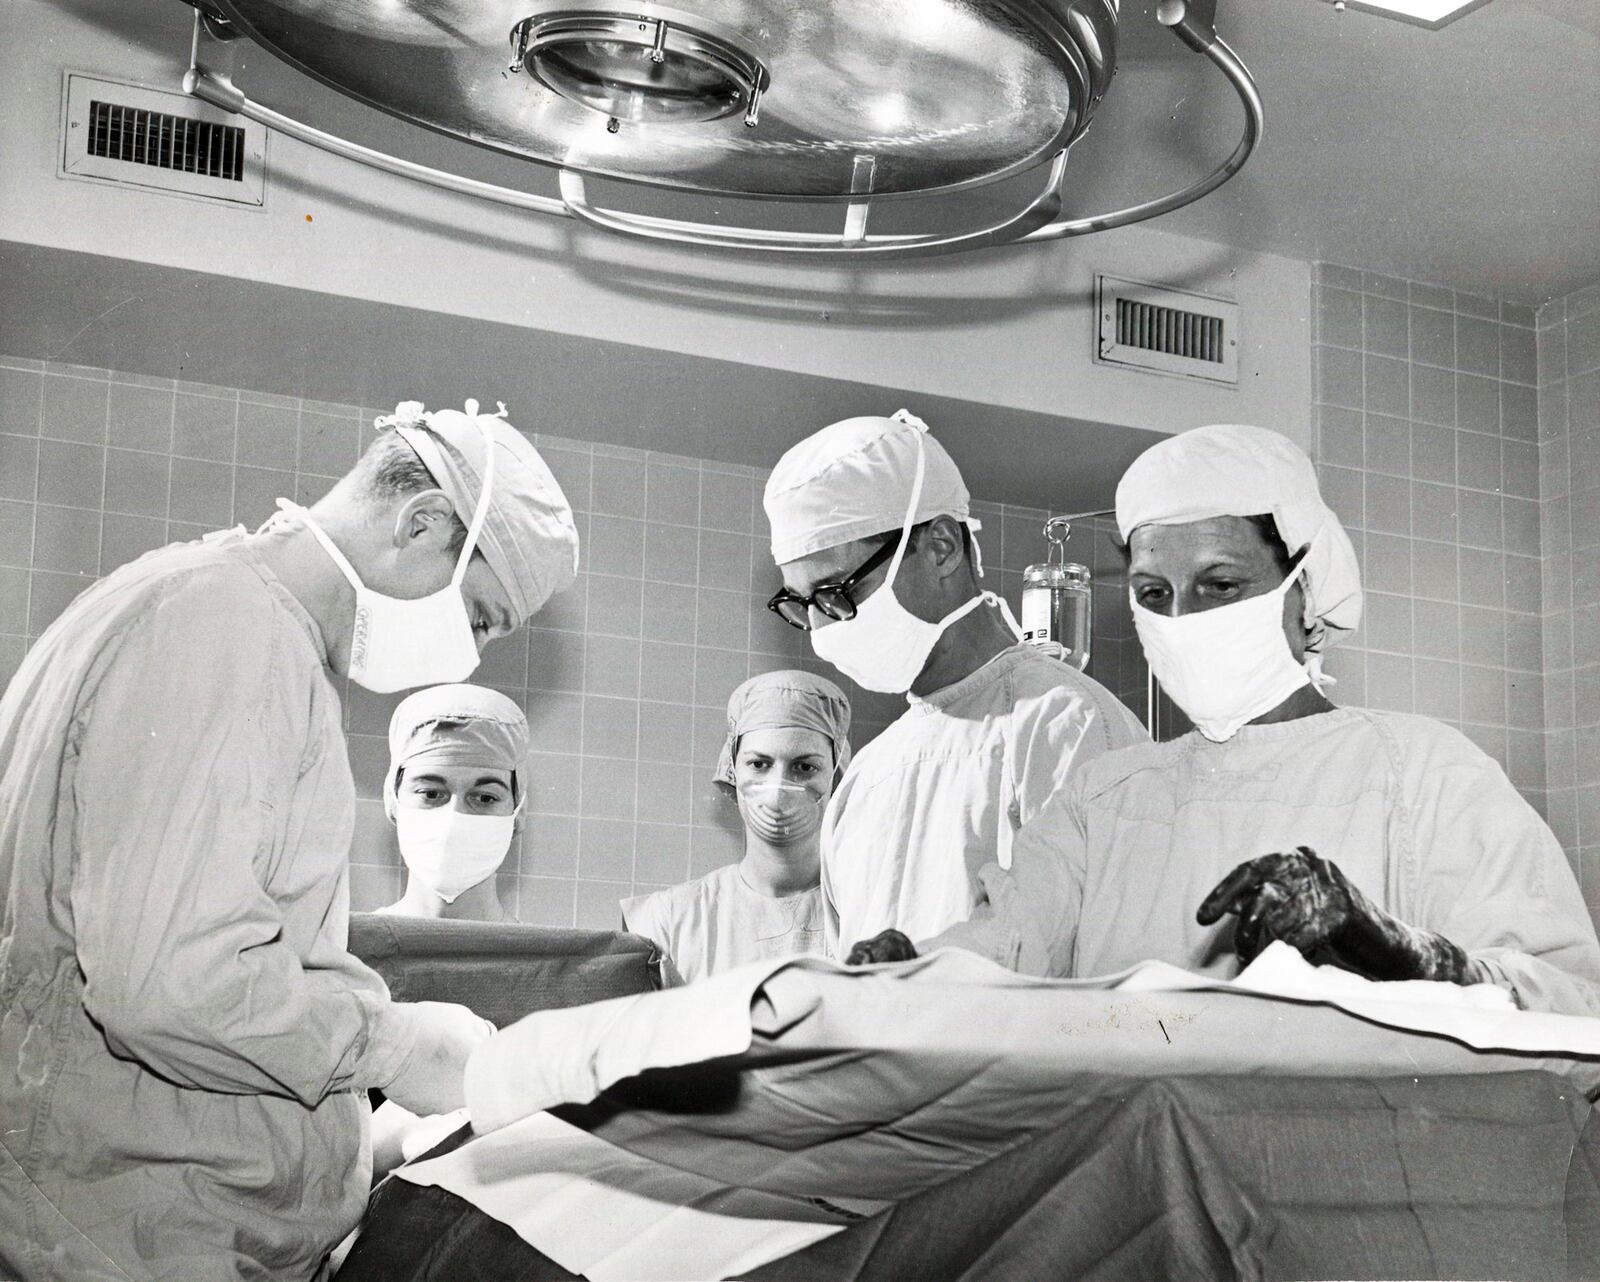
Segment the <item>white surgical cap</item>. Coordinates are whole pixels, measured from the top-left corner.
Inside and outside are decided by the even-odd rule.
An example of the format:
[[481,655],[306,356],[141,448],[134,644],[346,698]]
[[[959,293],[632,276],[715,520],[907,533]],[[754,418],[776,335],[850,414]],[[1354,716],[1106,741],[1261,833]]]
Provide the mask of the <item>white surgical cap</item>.
[[479,415],[477,401],[468,400],[465,412],[452,410],[425,411],[421,402],[403,402],[394,413],[377,418],[375,426],[396,430],[414,450],[454,505],[462,522],[470,523],[482,491],[487,454],[484,427],[495,444],[495,468],[490,503],[477,545],[506,593],[519,623],[530,617],[552,596],[574,583],[578,562],[578,536],[569,504],[557,481],[530,441],[500,415]]
[[1161,441],[1140,455],[1121,478],[1115,498],[1119,531],[1125,542],[1137,527],[1148,524],[1182,524],[1222,516],[1272,515],[1279,535],[1292,555],[1309,546],[1305,562],[1305,624],[1309,632],[1308,649],[1319,653],[1358,628],[1363,607],[1359,565],[1347,533],[1320,494],[1314,466],[1303,451],[1281,434],[1250,425],[1213,425],[1192,429]]
[[470,684],[448,684],[422,689],[408,696],[397,707],[391,719],[388,736],[390,762],[384,785],[385,810],[391,820],[395,817],[396,791],[402,769],[435,765],[458,765],[511,772],[514,793],[519,803],[524,796],[523,765],[529,749],[529,731],[523,711],[513,700],[494,690]]
[[758,675],[742,683],[731,695],[727,709],[728,733],[720,753],[713,781],[731,788],[735,785],[734,758],[741,735],[754,730],[777,728],[800,728],[818,731],[832,743],[836,778],[849,763],[851,752],[848,736],[852,711],[847,697],[834,683],[821,676],[798,670],[787,670]]
[[954,463],[923,422],[904,409],[889,417],[860,417],[836,422],[788,449],[767,481],[762,501],[770,524],[772,556],[778,565],[861,538],[903,528],[917,470],[919,436],[926,453],[924,482],[910,525],[947,515],[978,529],[969,512],[969,493]]

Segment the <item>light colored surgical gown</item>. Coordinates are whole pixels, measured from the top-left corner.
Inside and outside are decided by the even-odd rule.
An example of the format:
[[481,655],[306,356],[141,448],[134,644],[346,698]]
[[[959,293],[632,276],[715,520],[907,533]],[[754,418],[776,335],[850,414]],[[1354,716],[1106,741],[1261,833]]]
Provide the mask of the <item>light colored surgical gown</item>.
[[354,798],[338,703],[314,622],[238,536],[156,551],[89,588],[37,642],[0,703],[0,885],[6,894],[0,952],[0,1257],[27,1282],[84,1282],[91,1279],[290,1279],[311,1277],[325,1252],[358,1221],[369,1185],[364,1088],[388,1081],[415,1044],[410,1022],[377,976],[345,952]]
[[1196,908],[1220,879],[1244,860],[1305,845],[1336,864],[1376,905],[1406,923],[1442,934],[1476,958],[1527,1009],[1600,1016],[1600,945],[1568,861],[1550,829],[1513,787],[1497,764],[1457,731],[1420,716],[1340,709],[1285,723],[1247,726],[1222,745],[1192,733],[1172,743],[1143,746],[1096,761],[1018,835],[1009,872],[992,865],[982,871],[983,901],[970,921],[926,942],[927,947],[956,943],[1025,973],[1070,977],[1104,976],[1150,957],[1229,978],[1239,969],[1232,950],[1233,917],[1206,928],[1195,921]]
[[1036,814],[1077,769],[1108,751],[1148,740],[1136,717],[1104,686],[1030,645],[1020,644],[1005,651],[971,675],[924,698],[908,696],[908,710],[853,758],[828,808],[823,829],[822,878],[831,953],[838,956],[856,942],[894,927],[919,940],[967,918],[977,901],[979,870],[1008,851],[1014,832]]
[[782,898],[764,895],[745,883],[735,863],[717,869],[698,880],[621,902],[624,929],[651,939],[663,951],[662,974],[669,987],[697,981],[714,972],[756,961],[824,952],[823,914],[820,887]]

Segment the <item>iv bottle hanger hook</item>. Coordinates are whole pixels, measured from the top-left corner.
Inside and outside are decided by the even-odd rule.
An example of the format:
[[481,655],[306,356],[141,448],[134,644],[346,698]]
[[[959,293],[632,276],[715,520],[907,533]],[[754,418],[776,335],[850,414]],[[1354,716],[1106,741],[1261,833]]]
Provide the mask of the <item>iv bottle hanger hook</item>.
[[1066,546],[1071,534],[1071,523],[1069,518],[1062,516],[1048,518],[1044,526],[1044,535],[1050,546],[1047,558],[1049,564],[1066,566]]

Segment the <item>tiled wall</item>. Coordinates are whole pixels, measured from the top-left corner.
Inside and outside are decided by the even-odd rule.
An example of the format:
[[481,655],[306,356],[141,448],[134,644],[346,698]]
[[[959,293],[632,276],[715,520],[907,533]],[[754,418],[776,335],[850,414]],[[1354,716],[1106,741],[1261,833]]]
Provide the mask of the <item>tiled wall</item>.
[[1505,766],[1513,781],[1541,812],[1547,808],[1544,723],[1537,369],[1533,312],[1493,300],[1326,264],[1318,266],[1313,287],[1317,458],[1324,495],[1348,528],[1362,560],[1367,599],[1366,619],[1353,644],[1336,650],[1328,669],[1341,679],[1334,701],[1429,715],[1458,727]]
[[[526,708],[534,734],[529,812],[518,854],[502,874],[502,899],[523,921],[612,926],[619,897],[701,873],[740,855],[737,813],[707,780],[722,738],[726,697],[748,674],[788,666],[815,666],[804,637],[762,607],[779,582],[767,556],[758,474],[752,469],[534,436],[577,511],[585,566],[578,583],[515,635],[491,646],[475,679],[501,689]],[[27,647],[83,586],[150,548],[234,523],[258,524],[281,494],[312,502],[356,459],[375,411],[0,357],[0,682],[7,680]],[[348,736],[360,799],[352,869],[355,907],[377,907],[398,895],[402,872],[379,798],[387,721],[398,696],[376,696],[352,685],[344,691]],[[1121,570],[1105,522],[1087,522],[1068,545],[1072,557],[1091,563],[1098,576],[1095,672],[1141,709],[1145,673],[1116,576]],[[1043,557],[1042,511],[979,503],[990,580],[1017,606],[1023,566]],[[903,706],[897,698],[854,691],[857,744],[869,739]]]
[[1568,850],[1574,853],[1582,887],[1592,910],[1600,917],[1600,285],[1548,303],[1538,314],[1539,444],[1544,565],[1543,587],[1546,739],[1550,822]]

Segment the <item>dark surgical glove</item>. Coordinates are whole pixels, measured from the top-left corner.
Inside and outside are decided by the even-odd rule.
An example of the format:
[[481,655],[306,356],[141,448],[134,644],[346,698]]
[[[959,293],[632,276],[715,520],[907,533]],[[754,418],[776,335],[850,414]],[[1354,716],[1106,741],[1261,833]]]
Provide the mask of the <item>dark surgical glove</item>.
[[906,935],[897,930],[889,929],[867,940],[857,942],[847,955],[845,965],[852,966],[903,961],[913,959],[918,955],[914,945]]
[[1233,942],[1240,961],[1247,964],[1274,939],[1288,943],[1314,963],[1331,962],[1375,980],[1429,980],[1468,984],[1490,979],[1481,964],[1471,961],[1459,946],[1437,934],[1411,927],[1373,905],[1336,865],[1303,846],[1292,852],[1267,854],[1239,865],[1208,894],[1195,915],[1200,925],[1211,925],[1228,913],[1237,916]]

